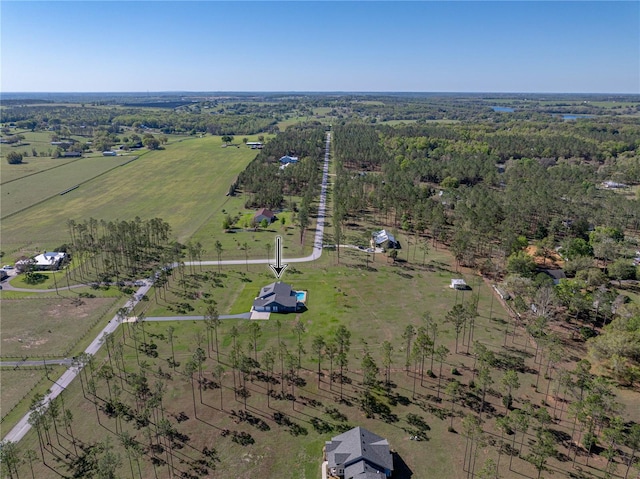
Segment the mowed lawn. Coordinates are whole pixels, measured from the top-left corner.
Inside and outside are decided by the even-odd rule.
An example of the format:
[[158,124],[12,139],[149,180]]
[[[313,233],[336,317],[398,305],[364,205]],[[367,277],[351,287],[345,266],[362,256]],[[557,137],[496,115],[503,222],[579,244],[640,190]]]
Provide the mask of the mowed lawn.
[[20,248],[28,244],[33,249],[43,249],[52,248],[69,240],[69,233],[66,225],[69,218],[79,222],[87,220],[91,217],[102,220],[131,220],[138,216],[146,219],[158,217],[169,223],[173,228],[172,235],[180,241],[187,241],[195,231],[208,221],[213,212],[223,204],[230,184],[255,156],[257,151],[246,148],[222,148],[220,137],[192,138],[166,145],[166,149],[150,152],[139,159],[86,183],[79,188],[62,196],[57,196],[2,222],[3,249],[8,254],[14,253]]

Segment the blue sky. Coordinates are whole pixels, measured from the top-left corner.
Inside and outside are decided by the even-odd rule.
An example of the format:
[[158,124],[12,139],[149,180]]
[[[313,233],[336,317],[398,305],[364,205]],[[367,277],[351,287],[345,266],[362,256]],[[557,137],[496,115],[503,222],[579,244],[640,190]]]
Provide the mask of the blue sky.
[[5,92],[194,91],[359,91],[640,93],[640,1],[607,2],[435,1],[356,1],[227,2],[217,1],[50,1],[40,2],[1,0],[0,7],[0,89]]

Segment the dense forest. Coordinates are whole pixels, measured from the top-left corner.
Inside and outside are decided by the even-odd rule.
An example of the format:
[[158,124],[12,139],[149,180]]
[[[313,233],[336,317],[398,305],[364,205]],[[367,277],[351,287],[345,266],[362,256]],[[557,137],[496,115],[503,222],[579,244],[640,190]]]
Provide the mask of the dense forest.
[[[319,161],[323,158],[325,128],[317,122],[313,124],[304,124],[289,128],[268,142],[256,157],[241,174],[238,179],[238,185],[232,185],[232,191],[239,185],[245,193],[251,193],[246,202],[246,207],[256,207],[279,208],[283,206],[285,196],[303,197],[303,202],[307,207],[316,194],[315,188],[320,182]],[[298,157],[301,162],[294,168],[280,168],[279,158],[286,155]]]
[[[640,377],[640,335],[633,307],[624,307],[622,281],[637,279],[633,258],[637,255],[640,206],[631,188],[640,182],[640,127],[636,124],[601,121],[564,122],[555,124],[533,120],[502,123],[478,122],[451,124],[372,125],[364,122],[339,122],[334,127],[334,158],[337,175],[334,184],[333,218],[336,243],[350,226],[364,220],[420,240],[429,238],[449,246],[459,265],[473,268],[502,283],[516,297],[512,305],[521,315],[535,309],[541,285],[548,285],[533,256],[524,251],[532,245],[540,258],[561,254],[567,278],[549,290],[553,295],[555,320],[566,316],[576,320],[575,329],[588,337],[593,332],[588,327],[608,325],[592,344],[593,350],[605,363],[614,356],[613,374],[623,383],[635,383]],[[306,168],[319,168],[323,129],[305,125],[278,135],[238,178],[251,206],[281,207],[286,190],[301,195],[296,178],[278,173],[275,164],[280,154],[298,154],[315,158]],[[284,170],[302,174],[303,168]]]

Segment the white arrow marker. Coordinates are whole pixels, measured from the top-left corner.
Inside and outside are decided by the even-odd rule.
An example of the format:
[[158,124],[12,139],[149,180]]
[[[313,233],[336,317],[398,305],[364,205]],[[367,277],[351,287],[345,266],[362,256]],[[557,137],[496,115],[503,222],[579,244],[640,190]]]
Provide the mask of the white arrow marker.
[[275,257],[276,265],[268,264],[274,273],[277,279],[279,279],[286,268],[287,268],[288,264],[282,264],[282,240],[281,236],[276,236],[275,241],[275,251],[276,259]]

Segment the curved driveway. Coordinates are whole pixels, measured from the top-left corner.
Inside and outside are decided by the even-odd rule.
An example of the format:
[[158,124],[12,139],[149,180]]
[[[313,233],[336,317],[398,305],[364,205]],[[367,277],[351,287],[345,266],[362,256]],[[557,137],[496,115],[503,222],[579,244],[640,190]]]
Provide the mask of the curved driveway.
[[[290,263],[301,262],[309,262],[319,259],[322,253],[323,245],[323,236],[326,219],[326,200],[328,185],[329,159],[331,133],[327,132],[321,191],[312,253],[308,256],[297,258],[287,258],[286,261]],[[52,385],[49,393],[45,396],[43,404],[46,406],[50,401],[62,393],[80,371],[81,367],[77,366],[72,366],[64,372],[60,378]],[[104,335],[113,333],[123,320],[118,316],[114,316],[105,327],[85,350],[87,354],[95,355],[102,345]],[[4,436],[3,441],[17,442],[24,437],[31,427],[28,422],[31,413],[27,413],[9,433]],[[126,303],[124,308],[131,311],[139,301],[138,299],[148,292],[151,287],[145,280],[145,285],[138,290],[135,296]],[[206,261],[194,263],[208,265],[223,265],[246,264],[247,260],[227,260],[225,261]],[[271,260],[263,259],[248,260],[249,264],[268,264]],[[22,290],[31,292],[35,290],[11,288],[18,291]],[[198,316],[192,316],[187,319],[203,319]],[[1,363],[5,366],[10,364]],[[175,319],[164,319],[167,321]],[[158,317],[153,320],[160,320]]]

